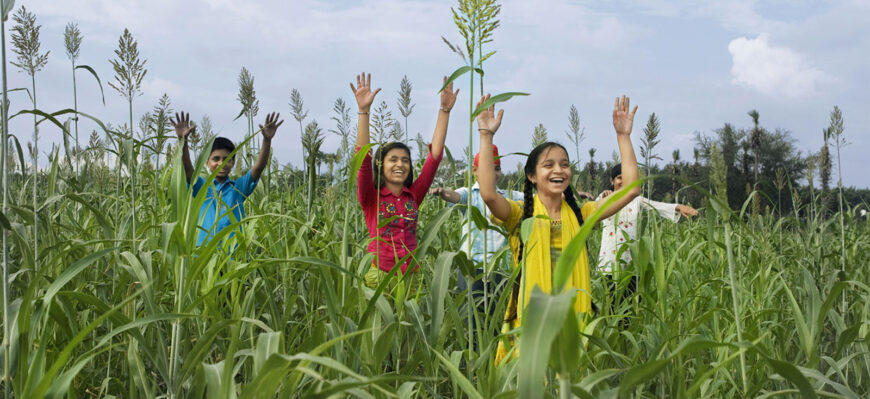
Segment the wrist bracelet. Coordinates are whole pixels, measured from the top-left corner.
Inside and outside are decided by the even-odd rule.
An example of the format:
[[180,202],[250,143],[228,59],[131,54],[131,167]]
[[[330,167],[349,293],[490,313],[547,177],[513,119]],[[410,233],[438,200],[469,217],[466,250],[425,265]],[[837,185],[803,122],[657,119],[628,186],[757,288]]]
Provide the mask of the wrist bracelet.
[[441,107],[440,110],[447,113],[450,113],[450,109],[446,109],[443,107]]
[[494,131],[490,130],[491,129],[480,128],[477,130],[482,131],[486,131],[490,133],[490,134],[494,134]]
[[364,115],[362,114],[368,115],[369,113],[369,111],[362,111],[358,112],[358,115]]

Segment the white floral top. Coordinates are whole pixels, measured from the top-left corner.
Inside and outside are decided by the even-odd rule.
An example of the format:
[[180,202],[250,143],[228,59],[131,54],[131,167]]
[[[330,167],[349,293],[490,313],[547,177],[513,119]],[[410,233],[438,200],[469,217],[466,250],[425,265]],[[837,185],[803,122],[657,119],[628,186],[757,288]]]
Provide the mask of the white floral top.
[[[614,266],[617,262],[616,255],[621,246],[635,241],[637,233],[637,222],[641,206],[645,209],[654,209],[662,217],[677,223],[680,217],[680,213],[676,211],[677,204],[670,204],[651,200],[638,196],[618,212],[601,222],[602,230],[602,239],[599,253],[598,270],[603,273],[612,273]],[[631,255],[629,249],[625,248],[621,255],[620,264],[623,269],[631,260]]]

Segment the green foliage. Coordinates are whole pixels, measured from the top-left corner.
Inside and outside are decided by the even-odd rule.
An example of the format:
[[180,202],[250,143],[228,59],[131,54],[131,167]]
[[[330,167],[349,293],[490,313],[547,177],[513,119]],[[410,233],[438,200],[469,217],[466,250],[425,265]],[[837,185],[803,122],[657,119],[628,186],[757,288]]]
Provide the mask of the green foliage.
[[142,81],[148,70],[143,67],[147,61],[139,58],[138,43],[133,39],[132,35],[126,27],[119,40],[118,47],[114,52],[117,58],[110,61],[115,73],[115,80],[109,82],[109,85],[130,101],[140,92]]
[[46,65],[48,58],[50,52],[40,53],[40,48],[39,33],[41,26],[36,24],[36,15],[27,11],[23,5],[14,15],[13,19],[16,24],[12,29],[11,37],[13,46],[13,51],[17,56],[17,60],[10,63],[32,76]]

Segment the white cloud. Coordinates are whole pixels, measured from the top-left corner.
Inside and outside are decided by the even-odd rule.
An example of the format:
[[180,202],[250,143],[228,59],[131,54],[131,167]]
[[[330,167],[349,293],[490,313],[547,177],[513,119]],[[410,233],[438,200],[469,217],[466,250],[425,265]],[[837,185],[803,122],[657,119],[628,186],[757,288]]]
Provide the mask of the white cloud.
[[727,47],[732,57],[732,83],[769,95],[784,95],[790,97],[797,97],[814,94],[824,85],[833,81],[832,77],[815,67],[802,55],[786,47],[780,47],[769,45],[767,34],[762,34],[754,39],[743,37],[731,41]]

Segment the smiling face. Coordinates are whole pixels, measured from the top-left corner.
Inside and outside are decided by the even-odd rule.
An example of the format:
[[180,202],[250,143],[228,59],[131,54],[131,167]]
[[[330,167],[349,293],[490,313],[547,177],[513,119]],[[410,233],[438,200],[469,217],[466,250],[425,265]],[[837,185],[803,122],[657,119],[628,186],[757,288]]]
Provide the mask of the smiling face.
[[392,148],[384,155],[382,173],[386,184],[402,186],[411,173],[411,162],[410,153],[406,150],[402,148]]
[[[230,153],[227,149],[217,149],[212,151],[207,161],[207,166],[210,171],[213,172],[226,160]],[[223,180],[227,178],[235,164],[235,158],[229,160],[223,168],[217,173],[216,178],[219,180]]]
[[571,170],[570,163],[567,152],[559,146],[555,145],[543,150],[540,154],[536,163],[534,175],[527,175],[527,177],[536,187],[538,193],[555,196],[560,195],[568,188],[571,180]]
[[622,175],[620,174],[610,180],[614,188],[614,191],[620,190],[622,188],[623,184]]

